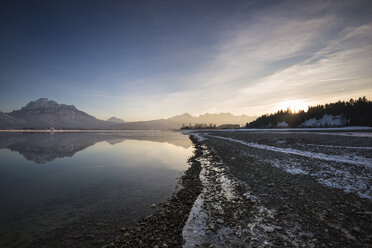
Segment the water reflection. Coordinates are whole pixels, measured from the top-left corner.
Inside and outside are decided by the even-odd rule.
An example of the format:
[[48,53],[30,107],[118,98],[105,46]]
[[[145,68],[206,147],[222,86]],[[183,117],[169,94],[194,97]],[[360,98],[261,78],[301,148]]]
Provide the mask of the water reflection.
[[[0,147],[5,149],[0,149],[0,195],[2,202],[0,209],[0,247],[100,247],[117,236],[121,226],[134,224],[138,219],[151,213],[151,204],[164,201],[174,192],[178,179],[188,167],[187,158],[192,155],[193,148],[188,137],[176,132],[154,131],[131,131],[118,133],[35,133],[29,134],[4,133],[0,134]],[[45,166],[35,166],[36,162]]]
[[90,146],[102,141],[105,141],[112,145],[122,142],[127,139],[144,140],[168,143],[186,148],[190,148],[192,144],[190,140],[182,136],[178,132],[164,131],[123,131],[118,133],[34,133],[0,133],[0,149],[4,148],[8,148],[9,150],[18,152],[24,156],[27,160],[33,161],[39,164],[43,164],[55,160],[56,158],[71,157],[76,153],[85,149]]

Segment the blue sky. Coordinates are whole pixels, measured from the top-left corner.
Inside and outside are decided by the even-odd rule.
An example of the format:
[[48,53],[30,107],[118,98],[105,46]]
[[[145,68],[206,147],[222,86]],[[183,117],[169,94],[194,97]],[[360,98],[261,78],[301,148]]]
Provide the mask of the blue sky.
[[1,1],[0,9],[0,110],[6,112],[19,108],[32,100],[47,97],[76,107],[100,118],[116,116],[126,120],[144,120],[168,117],[186,112],[193,114],[228,112],[236,114],[260,115],[293,104],[299,108],[303,106],[365,96],[372,99],[372,1],[351,1]]

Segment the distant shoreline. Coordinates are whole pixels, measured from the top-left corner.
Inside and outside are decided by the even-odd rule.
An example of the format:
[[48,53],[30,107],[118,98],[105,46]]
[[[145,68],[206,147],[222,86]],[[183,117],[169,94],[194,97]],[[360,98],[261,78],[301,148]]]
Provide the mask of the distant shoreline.
[[372,131],[372,127],[362,126],[348,126],[346,127],[317,127],[311,128],[307,127],[301,128],[302,127],[294,128],[251,128],[229,129],[182,129],[185,133],[190,132],[201,131],[199,132],[206,131],[229,132],[233,131],[240,132],[261,132],[280,131],[284,132],[291,131]]
[[1,130],[0,128],[0,133],[13,132],[17,132],[30,133],[34,132],[43,133],[65,133],[69,132],[74,133],[81,132],[85,132],[90,133],[88,132],[97,133],[102,132],[113,133],[118,132],[137,131],[166,131],[173,130],[178,131],[178,129],[120,129],[116,130],[112,129],[97,129],[93,130],[83,129],[70,129],[72,130],[66,129],[57,129],[53,130],[47,129],[5,129]]
[[185,133],[197,131],[211,131],[230,132],[228,131],[244,132],[281,131],[342,131],[372,131],[372,127],[360,126],[350,126],[346,127],[341,127],[307,128],[252,128],[230,129],[52,129],[0,129],[0,133],[14,132],[27,133],[33,133],[31,132],[40,133],[69,133],[67,132],[76,133],[80,132],[93,133],[105,132],[108,133],[122,132],[135,131],[164,131],[168,130],[179,131]]

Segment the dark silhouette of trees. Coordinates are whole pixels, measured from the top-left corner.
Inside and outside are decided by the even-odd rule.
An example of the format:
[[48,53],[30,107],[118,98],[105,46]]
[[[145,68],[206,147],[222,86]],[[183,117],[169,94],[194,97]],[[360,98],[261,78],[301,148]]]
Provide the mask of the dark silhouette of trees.
[[335,116],[340,115],[347,120],[347,126],[372,126],[372,101],[368,101],[366,97],[361,97],[357,100],[351,99],[347,102],[343,101],[321,105],[313,106],[309,107],[307,111],[300,111],[296,113],[292,112],[289,108],[285,111],[281,110],[273,114],[266,114],[258,118],[254,122],[247,123],[246,128],[268,128],[277,127],[278,123],[282,122],[286,122],[290,128],[297,127],[302,123],[312,118],[320,119],[326,114]]
[[194,124],[196,125],[189,124],[187,125],[183,124],[181,128],[181,129],[185,130],[190,129],[217,129],[217,128],[216,124]]

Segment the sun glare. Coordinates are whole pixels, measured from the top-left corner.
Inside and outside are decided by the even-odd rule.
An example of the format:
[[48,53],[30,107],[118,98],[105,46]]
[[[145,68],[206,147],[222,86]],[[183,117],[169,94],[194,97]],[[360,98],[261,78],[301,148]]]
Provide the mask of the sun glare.
[[291,100],[283,102],[278,105],[278,110],[285,110],[289,108],[292,112],[297,112],[301,110],[307,111],[309,104],[305,102],[298,100]]

